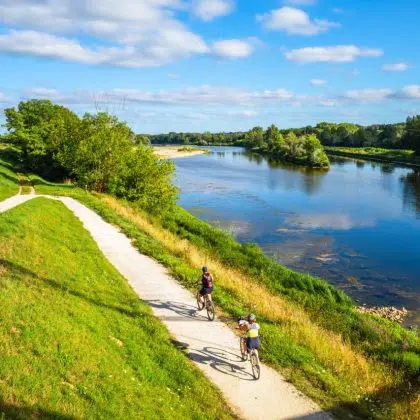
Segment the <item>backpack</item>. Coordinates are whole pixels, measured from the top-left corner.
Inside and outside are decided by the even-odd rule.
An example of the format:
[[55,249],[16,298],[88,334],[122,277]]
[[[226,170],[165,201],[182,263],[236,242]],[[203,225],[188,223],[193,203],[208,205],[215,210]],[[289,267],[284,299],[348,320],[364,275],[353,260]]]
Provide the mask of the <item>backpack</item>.
[[213,280],[211,274],[208,272],[207,272],[203,274],[202,279],[203,287],[208,288],[212,288],[213,286]]

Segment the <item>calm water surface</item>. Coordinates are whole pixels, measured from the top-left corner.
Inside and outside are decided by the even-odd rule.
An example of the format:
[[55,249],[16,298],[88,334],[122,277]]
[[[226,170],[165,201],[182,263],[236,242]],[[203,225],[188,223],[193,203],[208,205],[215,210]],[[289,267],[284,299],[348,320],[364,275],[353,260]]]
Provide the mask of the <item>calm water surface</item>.
[[327,172],[277,163],[246,152],[240,148],[213,147],[212,154],[176,159],[176,183],[181,189],[180,204],[198,217],[228,231],[241,242],[257,242],[265,252],[290,268],[320,276],[337,285],[358,300],[367,304],[405,306],[413,312],[408,322],[420,325],[420,171],[383,164],[347,159],[333,159],[331,169]]

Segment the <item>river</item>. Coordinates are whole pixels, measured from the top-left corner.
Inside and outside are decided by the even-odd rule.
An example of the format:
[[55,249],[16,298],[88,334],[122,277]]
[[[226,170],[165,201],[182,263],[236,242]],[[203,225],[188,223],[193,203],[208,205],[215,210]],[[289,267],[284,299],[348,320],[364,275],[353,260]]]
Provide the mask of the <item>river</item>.
[[331,158],[332,164],[329,171],[316,170],[269,161],[265,158],[247,152],[241,148],[223,147],[212,147],[210,154],[176,159],[176,185],[181,189],[179,204],[196,216],[229,232],[240,242],[254,242],[260,245],[264,252],[290,268],[322,277],[345,291],[357,301],[369,305],[404,306],[411,311],[407,323],[420,325],[420,171],[391,165],[343,158]]

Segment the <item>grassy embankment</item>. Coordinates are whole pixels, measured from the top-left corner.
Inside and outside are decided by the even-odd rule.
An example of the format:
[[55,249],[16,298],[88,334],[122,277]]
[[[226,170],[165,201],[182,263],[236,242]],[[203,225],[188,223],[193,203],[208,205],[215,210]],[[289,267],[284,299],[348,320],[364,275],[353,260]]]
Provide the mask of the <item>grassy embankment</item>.
[[375,148],[375,147],[356,148],[344,147],[324,147],[325,151],[330,155],[337,156],[351,157],[390,163],[402,164],[416,166],[420,166],[420,157],[415,155],[413,151],[409,150]]
[[216,419],[233,417],[220,394],[183,354],[175,348],[167,331],[152,314],[149,306],[140,301],[126,281],[103,256],[79,220],[61,203],[42,198],[38,198],[0,215],[0,305],[1,309],[0,338],[0,417],[21,419],[34,418],[127,418],[168,419],[177,418]]
[[0,143],[0,201],[10,197],[18,193],[19,187],[19,182],[18,177],[14,171],[13,158],[5,147]]
[[256,313],[262,326],[262,358],[284,374],[301,390],[338,415],[345,416],[349,411],[364,418],[419,418],[420,406],[418,377],[420,370],[420,340],[418,336],[397,325],[374,316],[358,314],[347,296],[322,280],[290,271],[269,259],[254,245],[241,246],[226,234],[203,223],[179,208],[162,223],[109,196],[88,194],[80,190],[47,183],[34,176],[37,190],[42,193],[73,195],[110,222],[121,227],[140,251],[153,257],[164,264],[179,281],[192,290],[198,267],[204,264],[209,265],[216,277],[215,300],[227,322],[233,323],[232,319],[251,310]]

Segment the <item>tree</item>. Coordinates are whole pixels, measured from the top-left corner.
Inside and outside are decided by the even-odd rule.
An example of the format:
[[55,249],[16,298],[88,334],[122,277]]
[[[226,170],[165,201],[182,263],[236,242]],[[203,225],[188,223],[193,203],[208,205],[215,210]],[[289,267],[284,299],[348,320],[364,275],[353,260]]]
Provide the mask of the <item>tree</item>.
[[254,148],[254,147],[258,147],[258,148],[262,146],[264,139],[264,131],[262,127],[257,126],[257,127],[252,128],[245,136],[245,140],[249,147]]
[[9,133],[8,139],[22,150],[22,154],[23,164],[29,168],[45,176],[52,176],[58,173],[64,176],[65,170],[57,161],[56,156],[61,147],[61,143],[67,139],[72,131],[77,129],[79,122],[79,118],[71,111],[61,106],[54,104],[47,100],[30,100],[26,102],[20,102],[17,109],[13,108],[9,108],[5,110],[6,123],[5,126]]
[[264,141],[266,144],[269,151],[273,151],[280,148],[280,146],[283,140],[283,138],[279,129],[273,123],[266,131],[264,135]]
[[409,149],[414,150],[417,155],[420,155],[420,115],[416,115],[418,116],[408,117],[406,123],[406,128],[405,133],[402,140],[403,146]]

